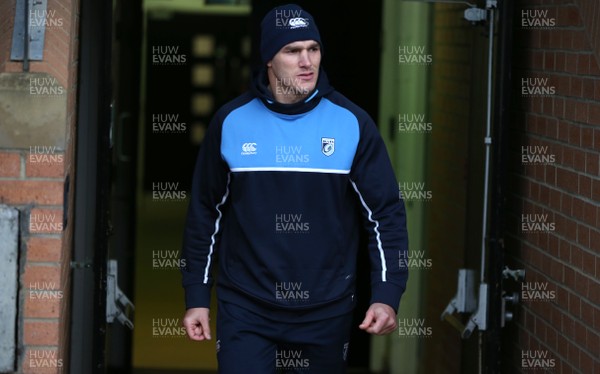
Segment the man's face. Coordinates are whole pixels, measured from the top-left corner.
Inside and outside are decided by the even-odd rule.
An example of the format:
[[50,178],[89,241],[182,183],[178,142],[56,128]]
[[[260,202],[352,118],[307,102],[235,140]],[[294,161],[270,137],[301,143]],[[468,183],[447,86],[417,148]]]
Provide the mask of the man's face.
[[321,58],[320,44],[313,40],[293,42],[284,46],[267,64],[270,84],[272,92],[277,100],[283,102],[295,102],[307,96],[315,88],[318,77]]

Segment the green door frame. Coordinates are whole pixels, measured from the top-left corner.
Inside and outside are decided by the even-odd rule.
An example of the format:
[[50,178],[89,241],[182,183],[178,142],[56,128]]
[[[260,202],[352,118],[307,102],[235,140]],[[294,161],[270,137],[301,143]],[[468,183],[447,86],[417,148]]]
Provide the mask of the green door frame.
[[[427,178],[426,171],[429,137],[427,132],[406,133],[399,130],[399,114],[418,114],[428,117],[428,83],[429,69],[427,65],[399,64],[399,46],[414,46],[423,47],[425,52],[430,49],[430,5],[392,0],[385,0],[383,5],[381,82],[379,119],[381,132],[389,152],[399,182],[426,182]],[[387,369],[391,373],[418,373],[421,350],[418,337],[402,338],[397,333],[382,337],[373,337],[371,370]],[[424,278],[421,273],[428,270],[410,269],[409,281],[399,309],[398,318],[419,318],[422,314],[422,296],[425,290]],[[410,201],[406,203],[410,251],[423,251],[426,247],[425,234],[426,202]]]

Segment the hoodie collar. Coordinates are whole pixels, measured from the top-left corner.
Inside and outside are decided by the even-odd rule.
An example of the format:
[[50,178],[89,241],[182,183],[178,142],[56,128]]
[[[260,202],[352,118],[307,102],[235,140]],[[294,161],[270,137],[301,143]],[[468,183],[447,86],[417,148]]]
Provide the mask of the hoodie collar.
[[264,67],[254,76],[251,88],[252,92],[259,98],[267,108],[273,111],[284,114],[299,114],[307,112],[313,109],[320,101],[323,96],[333,91],[333,87],[329,83],[328,79],[322,67],[319,68],[319,77],[315,89],[304,100],[291,104],[280,103],[276,101],[269,87],[266,67]]

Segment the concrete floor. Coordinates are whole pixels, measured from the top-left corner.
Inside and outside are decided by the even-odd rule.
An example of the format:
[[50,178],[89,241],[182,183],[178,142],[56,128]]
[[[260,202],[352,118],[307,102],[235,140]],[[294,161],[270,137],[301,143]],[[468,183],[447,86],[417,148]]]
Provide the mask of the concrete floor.
[[[135,267],[135,325],[133,340],[133,366],[136,370],[150,368],[154,370],[165,369],[161,371],[149,371],[153,373],[176,373],[180,370],[193,370],[197,374],[201,370],[217,370],[215,340],[208,342],[194,342],[188,339],[186,335],[174,333],[181,324],[181,320],[185,311],[183,289],[181,285],[181,276],[178,268],[156,268],[152,258],[159,252],[180,253],[184,222],[188,201],[174,202],[162,202],[152,201],[151,196],[145,196],[138,201],[138,219]],[[152,328],[157,325],[169,325],[165,334]],[[214,324],[216,319],[214,314],[211,319],[213,332],[217,329]]]

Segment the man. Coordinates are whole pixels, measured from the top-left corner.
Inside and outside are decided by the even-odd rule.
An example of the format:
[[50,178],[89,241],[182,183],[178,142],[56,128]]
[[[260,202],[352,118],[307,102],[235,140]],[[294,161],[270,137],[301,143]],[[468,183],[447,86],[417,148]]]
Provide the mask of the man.
[[353,311],[359,233],[362,227],[368,232],[372,294],[371,305],[359,327],[371,334],[386,334],[396,330],[396,311],[408,277],[407,268],[401,268],[399,258],[408,247],[404,207],[384,144],[373,122],[365,112],[331,87],[321,66],[322,43],[313,17],[297,5],[285,5],[271,10],[262,20],[260,50],[264,68],[255,78],[252,90],[222,107],[211,121],[195,170],[182,254],[188,266],[182,271],[187,310],[183,322],[190,339],[201,341],[212,337],[209,325],[210,290],[212,285],[211,266],[219,256],[217,330],[218,369],[223,373],[273,373],[283,370],[323,373],[344,373]]

